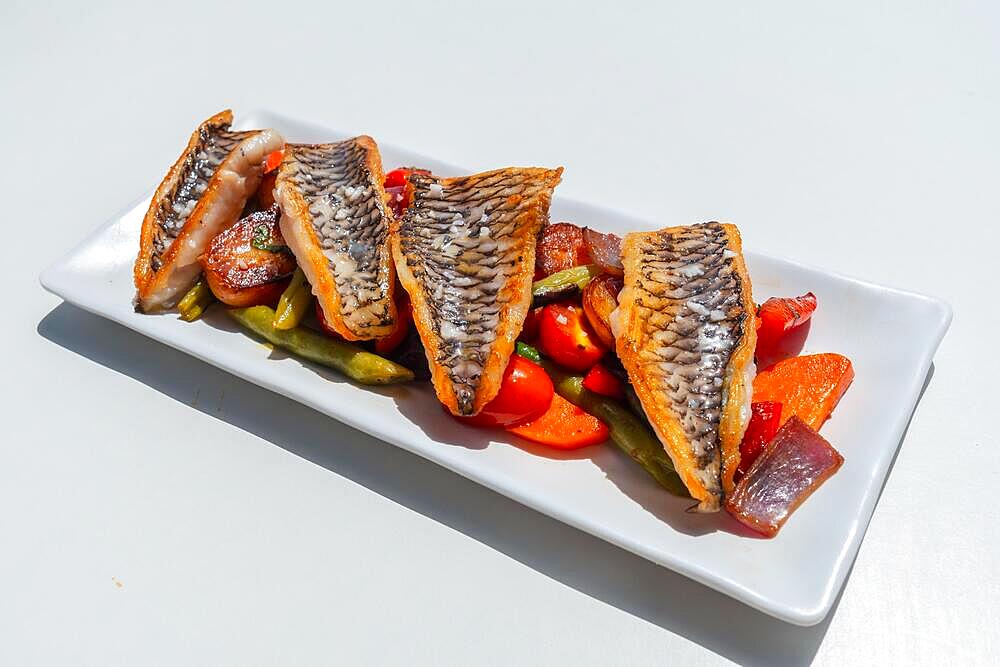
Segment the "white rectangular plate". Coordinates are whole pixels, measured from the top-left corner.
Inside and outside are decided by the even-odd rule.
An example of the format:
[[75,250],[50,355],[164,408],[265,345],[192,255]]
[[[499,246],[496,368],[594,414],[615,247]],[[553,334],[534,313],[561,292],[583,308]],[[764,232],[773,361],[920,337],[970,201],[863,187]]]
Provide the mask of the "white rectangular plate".
[[[867,283],[766,256],[747,253],[756,299],[814,291],[820,300],[804,352],[836,351],[852,358],[857,378],[822,433],[845,457],[845,465],[806,502],[773,540],[753,538],[726,514],[700,515],[684,512],[691,503],[664,493],[642,470],[612,446],[599,446],[565,454],[537,447],[501,433],[465,427],[443,414],[429,386],[413,385],[373,390],[352,385],[335,373],[268,350],[256,340],[239,332],[217,307],[204,321],[186,324],[173,315],[138,315],[132,310],[132,266],[148,197],[102,227],[42,274],[41,285],[61,298],[433,461],[528,506],[685,575],[783,620],[800,625],[816,624],[827,614],[856,554],[890,464],[917,401],[935,351],[951,320],[950,307],[935,299]],[[641,220],[555,196],[551,217],[618,233],[662,227],[669,223]],[[275,127],[291,142],[322,142],[350,136],[262,111],[240,119],[241,128]],[[380,148],[387,169],[409,164],[426,167],[441,175],[460,175],[465,170],[384,144]],[[174,128],[180,148],[189,128]]]

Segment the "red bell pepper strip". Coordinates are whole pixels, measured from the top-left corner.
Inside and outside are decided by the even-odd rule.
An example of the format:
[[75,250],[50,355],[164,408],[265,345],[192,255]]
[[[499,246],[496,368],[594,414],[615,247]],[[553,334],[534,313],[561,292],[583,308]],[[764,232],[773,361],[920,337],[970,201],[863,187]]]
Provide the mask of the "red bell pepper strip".
[[264,174],[268,174],[278,168],[282,161],[284,152],[282,149],[271,153],[266,156],[263,172]]
[[746,473],[764,448],[774,437],[778,430],[781,422],[782,406],[780,402],[769,401],[753,402],[751,408],[751,417],[742,441],[740,445],[740,461],[737,471],[737,480]]
[[621,400],[625,397],[622,381],[604,366],[599,363],[593,366],[583,379],[583,386],[587,389],[597,394]]
[[606,441],[610,434],[609,428],[600,420],[567,400],[558,394],[554,394],[549,408],[543,415],[525,424],[506,429],[524,438],[554,448],[564,450],[572,450]]
[[759,306],[757,314],[757,357],[766,357],[773,354],[782,338],[791,330],[803,324],[809,320],[817,307],[817,298],[811,291],[802,296],[793,298],[770,298]]
[[382,356],[386,356],[393,352],[405,339],[408,333],[412,319],[412,312],[410,302],[407,296],[398,296],[396,305],[397,307],[397,315],[394,327],[389,334],[375,341],[375,349],[376,353]]

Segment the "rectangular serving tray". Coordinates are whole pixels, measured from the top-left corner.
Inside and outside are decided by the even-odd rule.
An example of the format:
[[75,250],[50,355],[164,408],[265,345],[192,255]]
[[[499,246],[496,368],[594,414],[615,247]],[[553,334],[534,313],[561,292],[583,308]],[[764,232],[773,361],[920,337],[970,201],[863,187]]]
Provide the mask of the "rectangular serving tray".
[[[821,305],[812,322],[804,353],[832,351],[851,357],[857,378],[821,433],[845,456],[845,464],[793,516],[774,540],[753,538],[726,514],[702,515],[685,512],[692,502],[665,494],[639,467],[610,445],[562,453],[538,447],[510,435],[460,425],[442,412],[429,386],[413,384],[374,390],[354,385],[332,371],[271,351],[241,331],[216,307],[202,320],[186,324],[174,314],[140,315],[132,309],[132,270],[141,222],[149,202],[148,196],[103,225],[40,275],[43,287],[61,298],[432,461],[537,510],[691,578],[787,622],[811,626],[826,616],[856,555],[891,462],[918,399],[936,349],[951,320],[950,306],[931,297],[880,286],[754,252],[746,253],[756,299],[814,291]],[[695,221],[647,221],[555,196],[550,217],[620,234]],[[238,129],[274,127],[290,142],[325,142],[352,135],[264,111],[238,118]],[[403,149],[380,144],[385,169],[413,165],[432,169],[438,175],[462,175],[466,170]],[[190,128],[175,128],[179,149]],[[753,229],[742,229],[746,246],[753,247]]]

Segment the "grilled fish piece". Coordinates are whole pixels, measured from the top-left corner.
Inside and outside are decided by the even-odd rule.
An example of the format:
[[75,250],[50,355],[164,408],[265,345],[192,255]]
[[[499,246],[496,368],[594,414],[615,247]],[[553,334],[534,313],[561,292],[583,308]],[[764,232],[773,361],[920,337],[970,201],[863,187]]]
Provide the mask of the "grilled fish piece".
[[739,446],[749,419],[756,339],[751,284],[742,255],[741,238],[735,225],[712,222],[626,235],[623,245],[624,287],[612,318],[617,350],[650,421],[691,495],[699,501],[698,512],[718,511],[723,496],[733,489],[733,475],[739,463]]
[[561,179],[562,169],[508,168],[465,177],[443,179],[416,173],[408,177],[413,189],[413,201],[401,220],[395,222],[390,242],[400,280],[411,299],[415,324],[423,342],[438,399],[455,415],[476,415],[496,394],[530,304],[537,235],[547,220],[552,191]]
[[283,139],[275,130],[231,131],[232,111],[225,110],[203,122],[192,135],[183,153],[170,169],[153,196],[142,226],[139,252],[134,269],[134,279],[137,290],[137,311],[152,312],[172,307],[195,282],[201,270],[198,259],[215,236],[237,220],[248,198],[257,190],[266,156],[282,147]]
[[391,218],[383,185],[384,176],[377,146],[372,137],[361,136],[339,142],[315,145],[288,145],[276,179],[275,198],[281,208],[280,230],[311,284],[328,324],[347,340],[363,340],[383,337],[393,330],[397,315],[394,301],[395,273],[387,242]]

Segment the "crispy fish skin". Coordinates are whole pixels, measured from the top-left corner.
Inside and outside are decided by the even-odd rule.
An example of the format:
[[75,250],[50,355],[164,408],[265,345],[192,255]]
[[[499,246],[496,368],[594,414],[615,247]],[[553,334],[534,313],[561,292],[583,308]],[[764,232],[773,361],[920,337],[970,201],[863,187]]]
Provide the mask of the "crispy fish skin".
[[423,343],[438,398],[455,416],[476,415],[496,394],[530,304],[537,235],[547,221],[552,192],[561,179],[562,169],[507,168],[465,177],[441,178],[414,173],[408,177],[413,189],[413,203],[393,226],[390,243],[401,283],[411,297],[415,325]]
[[262,175],[263,164],[267,154],[281,148],[283,140],[275,130],[231,131],[232,111],[224,110],[203,122],[192,135],[184,151],[156,190],[143,221],[139,250],[134,269],[134,279],[137,290],[136,309],[142,312],[154,312],[172,307],[195,281],[201,270],[198,259],[214,236],[237,220],[247,200],[256,190]]
[[276,179],[275,198],[281,208],[280,226],[282,234],[308,279],[330,326],[347,340],[368,340],[386,336],[394,329],[397,313],[394,301],[395,273],[388,246],[388,237],[392,216],[388,209],[381,158],[375,141],[366,135],[334,143],[310,145],[288,145]]
[[629,234],[624,239],[622,253],[625,276],[618,309],[613,316],[617,350],[650,421],[701,512],[718,512],[724,495],[733,491],[733,476],[739,463],[739,446],[749,419],[756,339],[751,283],[743,258],[740,235],[735,225],[714,222]]

